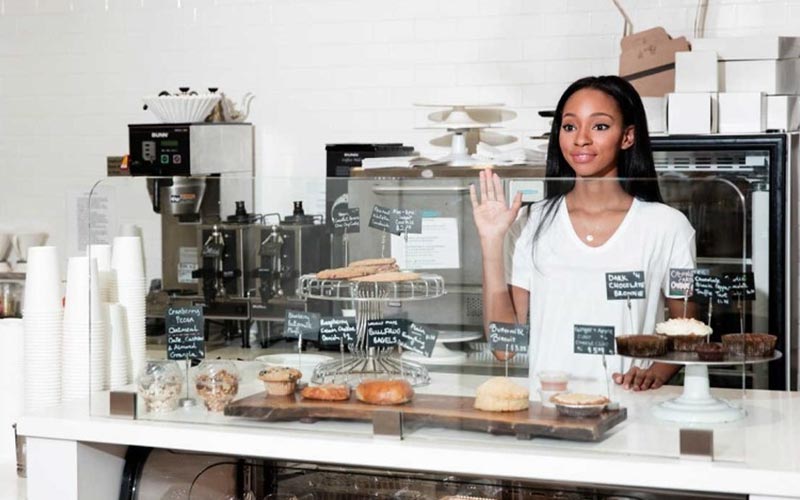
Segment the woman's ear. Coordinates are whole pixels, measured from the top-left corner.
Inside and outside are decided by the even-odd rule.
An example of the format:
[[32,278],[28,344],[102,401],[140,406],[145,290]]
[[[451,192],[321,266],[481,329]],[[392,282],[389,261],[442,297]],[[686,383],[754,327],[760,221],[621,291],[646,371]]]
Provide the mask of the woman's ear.
[[635,126],[631,125],[626,127],[623,133],[622,141],[621,145],[621,149],[626,150],[633,146],[635,141]]

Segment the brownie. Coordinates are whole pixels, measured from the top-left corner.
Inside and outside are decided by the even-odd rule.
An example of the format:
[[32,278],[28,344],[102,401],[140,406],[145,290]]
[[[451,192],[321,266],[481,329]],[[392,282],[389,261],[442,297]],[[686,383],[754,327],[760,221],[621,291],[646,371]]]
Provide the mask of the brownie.
[[775,335],[754,333],[755,334],[730,334],[722,335],[722,341],[731,355],[741,357],[765,357],[773,355],[777,339]]
[[695,352],[698,354],[698,358],[702,361],[722,361],[728,349],[723,344],[715,342],[711,343],[706,343],[700,344],[695,347]]
[[651,357],[664,355],[667,350],[667,340],[665,337],[656,335],[624,335],[616,338],[617,353],[621,355],[636,357]]
[[685,352],[694,352],[697,346],[705,343],[706,337],[699,335],[675,335],[671,336],[668,336],[668,349],[672,351]]

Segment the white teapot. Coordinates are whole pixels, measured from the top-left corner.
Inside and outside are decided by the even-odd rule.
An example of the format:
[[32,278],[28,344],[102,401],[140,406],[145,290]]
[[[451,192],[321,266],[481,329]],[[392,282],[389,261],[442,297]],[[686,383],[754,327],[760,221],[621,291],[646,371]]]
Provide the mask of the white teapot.
[[[219,92],[221,99],[206,119],[207,122],[243,122],[248,117],[251,103],[255,96],[249,92],[244,95],[241,102],[238,106],[235,102],[226,96],[223,92]],[[214,93],[218,93],[218,88],[208,88],[209,92]]]

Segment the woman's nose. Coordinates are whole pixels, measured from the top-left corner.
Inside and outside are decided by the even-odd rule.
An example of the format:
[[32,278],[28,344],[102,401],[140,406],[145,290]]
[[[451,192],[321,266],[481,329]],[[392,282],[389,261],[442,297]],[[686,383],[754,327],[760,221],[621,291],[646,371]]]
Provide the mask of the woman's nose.
[[574,144],[577,146],[582,146],[587,145],[591,143],[591,139],[589,134],[587,130],[583,128],[579,128],[576,132],[574,136]]

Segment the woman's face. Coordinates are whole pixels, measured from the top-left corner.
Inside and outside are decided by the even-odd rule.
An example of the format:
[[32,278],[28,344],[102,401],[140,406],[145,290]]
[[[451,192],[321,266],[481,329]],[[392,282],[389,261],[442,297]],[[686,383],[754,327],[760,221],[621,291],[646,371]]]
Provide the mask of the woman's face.
[[629,149],[634,143],[634,126],[624,126],[621,111],[615,99],[602,91],[590,88],[584,88],[574,93],[565,103],[559,135],[559,143],[561,151],[567,162],[573,169],[578,177],[617,177],[617,160],[620,149]]

